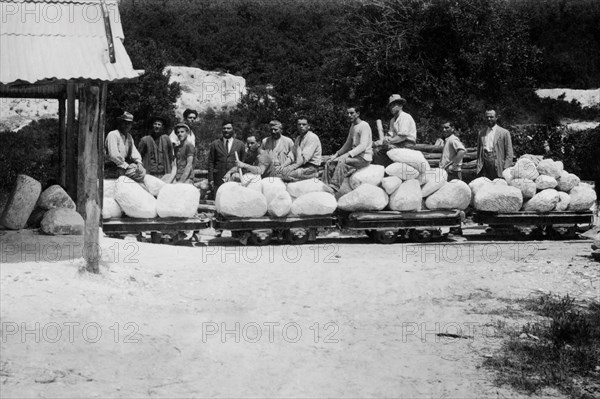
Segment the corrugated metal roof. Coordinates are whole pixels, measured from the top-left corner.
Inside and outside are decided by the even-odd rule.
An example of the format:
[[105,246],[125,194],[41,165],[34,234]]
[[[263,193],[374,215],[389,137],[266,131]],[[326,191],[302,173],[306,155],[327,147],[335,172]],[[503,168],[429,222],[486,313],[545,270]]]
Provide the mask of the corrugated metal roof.
[[112,81],[136,78],[140,75],[134,69],[122,43],[123,33],[117,1],[113,0],[106,1],[114,44],[116,63],[110,63],[107,38],[99,0],[54,1],[29,0],[17,1],[1,0],[0,5],[0,83],[5,84],[16,82],[34,83],[39,81],[81,79]]

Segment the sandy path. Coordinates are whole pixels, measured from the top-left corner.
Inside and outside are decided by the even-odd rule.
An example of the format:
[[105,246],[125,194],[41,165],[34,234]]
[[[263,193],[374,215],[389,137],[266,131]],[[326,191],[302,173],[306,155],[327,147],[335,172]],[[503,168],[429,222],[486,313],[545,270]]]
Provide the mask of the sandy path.
[[[0,264],[0,316],[2,325],[0,389],[3,397],[368,397],[454,398],[521,397],[513,391],[493,387],[491,374],[479,367],[485,355],[492,354],[500,342],[495,326],[496,320],[508,320],[496,313],[510,305],[507,301],[541,292],[569,293],[580,299],[599,298],[598,266],[589,259],[589,242],[569,243],[556,242],[483,244],[374,245],[355,238],[298,247],[279,246],[258,248],[233,246],[181,247],[102,239],[104,267],[100,276],[78,273],[79,261],[8,263]],[[469,339],[447,339],[434,335],[441,332],[468,335]]]

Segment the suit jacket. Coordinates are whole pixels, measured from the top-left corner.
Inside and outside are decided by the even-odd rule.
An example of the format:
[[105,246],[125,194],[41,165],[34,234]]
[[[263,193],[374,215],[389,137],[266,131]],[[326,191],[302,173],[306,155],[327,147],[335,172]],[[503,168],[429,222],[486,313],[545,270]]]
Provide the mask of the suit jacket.
[[[513,150],[511,137],[509,132],[505,129],[499,126],[496,126],[496,135],[495,135],[493,148],[496,155],[496,160],[495,164],[498,176],[502,176],[503,170],[513,165]],[[485,144],[485,139],[487,127],[479,132],[477,144],[477,175],[483,167],[483,159]]]
[[223,182],[223,178],[229,169],[236,166],[236,160],[235,153],[237,153],[240,161],[245,161],[245,146],[243,142],[234,138],[232,144],[230,153],[229,151],[228,153],[222,137],[213,141],[209,146],[208,163],[208,178],[209,182],[214,181],[215,186],[220,186]]

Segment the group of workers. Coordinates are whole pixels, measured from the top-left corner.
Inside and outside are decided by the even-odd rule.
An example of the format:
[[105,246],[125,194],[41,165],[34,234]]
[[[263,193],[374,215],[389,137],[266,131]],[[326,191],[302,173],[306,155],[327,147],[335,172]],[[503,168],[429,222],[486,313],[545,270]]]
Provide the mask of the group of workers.
[[[350,126],[347,138],[342,147],[326,160],[322,177],[319,173],[322,162],[322,148],[319,136],[312,131],[309,119],[303,115],[296,119],[297,136],[294,140],[282,134],[284,125],[275,119],[269,123],[270,135],[261,140],[255,135],[247,136],[245,144],[235,137],[233,122],[227,120],[222,123],[222,137],[210,143],[208,155],[208,181],[214,195],[220,186],[226,181],[239,181],[242,173],[250,173],[264,177],[278,177],[287,182],[321,177],[328,191],[334,194],[338,192],[344,179],[357,170],[373,164],[386,166],[393,162],[385,154],[392,148],[414,148],[417,141],[417,131],[415,122],[411,115],[403,111],[407,100],[394,93],[388,100],[388,108],[392,114],[387,134],[373,142],[371,126],[361,119],[361,108],[357,105],[347,106],[347,115]],[[166,134],[167,122],[161,117],[153,117],[151,133],[140,140],[137,149],[130,133],[134,116],[127,112],[118,117],[119,127],[107,134],[105,145],[106,153],[105,178],[112,178],[125,175],[139,182],[146,173],[160,178],[167,183],[192,183],[196,138],[189,126],[197,120],[198,112],[188,109],[184,113],[182,122],[176,124],[170,135]],[[487,109],[485,113],[487,127],[479,132],[477,143],[477,175],[493,179],[502,176],[502,171],[512,165],[513,157],[511,137],[508,131],[497,125],[497,115],[495,109]],[[448,180],[461,179],[461,166],[466,150],[459,138],[452,120],[444,120],[441,126],[443,140],[435,143],[444,147],[439,167],[448,171]]]

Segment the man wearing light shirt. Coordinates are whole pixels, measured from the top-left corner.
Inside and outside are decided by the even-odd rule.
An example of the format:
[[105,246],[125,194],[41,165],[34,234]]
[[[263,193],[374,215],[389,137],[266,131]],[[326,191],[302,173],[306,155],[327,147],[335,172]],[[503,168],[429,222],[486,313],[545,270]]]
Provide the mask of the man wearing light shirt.
[[133,116],[130,112],[125,112],[117,118],[119,121],[118,129],[108,133],[105,140],[105,151],[106,159],[104,171],[105,173],[105,178],[117,178],[123,175],[134,178],[138,170],[140,175],[145,170],[142,165],[142,158],[134,144],[133,139],[130,133],[133,125]]
[[389,97],[388,103],[388,107],[393,116],[390,121],[388,133],[384,136],[382,140],[378,140],[373,143],[375,149],[373,163],[385,166],[387,166],[393,162],[387,157],[386,152],[393,148],[411,148],[415,146],[417,133],[415,122],[411,115],[402,110],[407,101],[398,94],[394,94]]
[[490,109],[485,112],[487,127],[481,130],[478,136],[477,147],[477,175],[489,178],[491,180],[502,176],[502,172],[507,168],[513,165],[513,151],[510,133],[505,129],[497,125],[497,117],[495,109]]
[[224,182],[223,178],[231,168],[235,167],[237,160],[244,162],[246,152],[244,143],[234,137],[234,129],[232,121],[224,121],[222,124],[222,138],[217,139],[212,142],[209,147],[208,160],[208,180],[213,189],[213,195],[216,195],[217,190]]
[[[192,125],[197,122],[198,115],[197,111],[188,108],[184,111],[183,116],[183,121],[188,127]],[[181,143],[174,129],[169,136],[173,146],[180,146]],[[190,127],[189,132],[186,141],[190,143],[195,147],[195,136],[193,132]]]
[[310,126],[306,117],[298,117],[297,122],[298,137],[294,141],[292,152],[295,161],[290,165],[282,169],[281,176],[284,181],[293,182],[318,177],[318,168],[321,163],[321,157],[322,149],[320,140],[318,136],[310,130]]
[[323,177],[323,181],[332,193],[338,192],[344,179],[349,176],[357,170],[361,169],[371,164],[373,155],[372,146],[372,132],[368,123],[360,119],[360,107],[356,106],[347,107],[348,120],[352,123],[345,144],[327,161]]
[[284,168],[293,163],[293,156],[292,154],[294,143],[289,137],[282,135],[283,128],[282,123],[276,120],[269,122],[271,134],[262,140],[262,149],[270,156],[272,163],[272,176],[281,176]]

